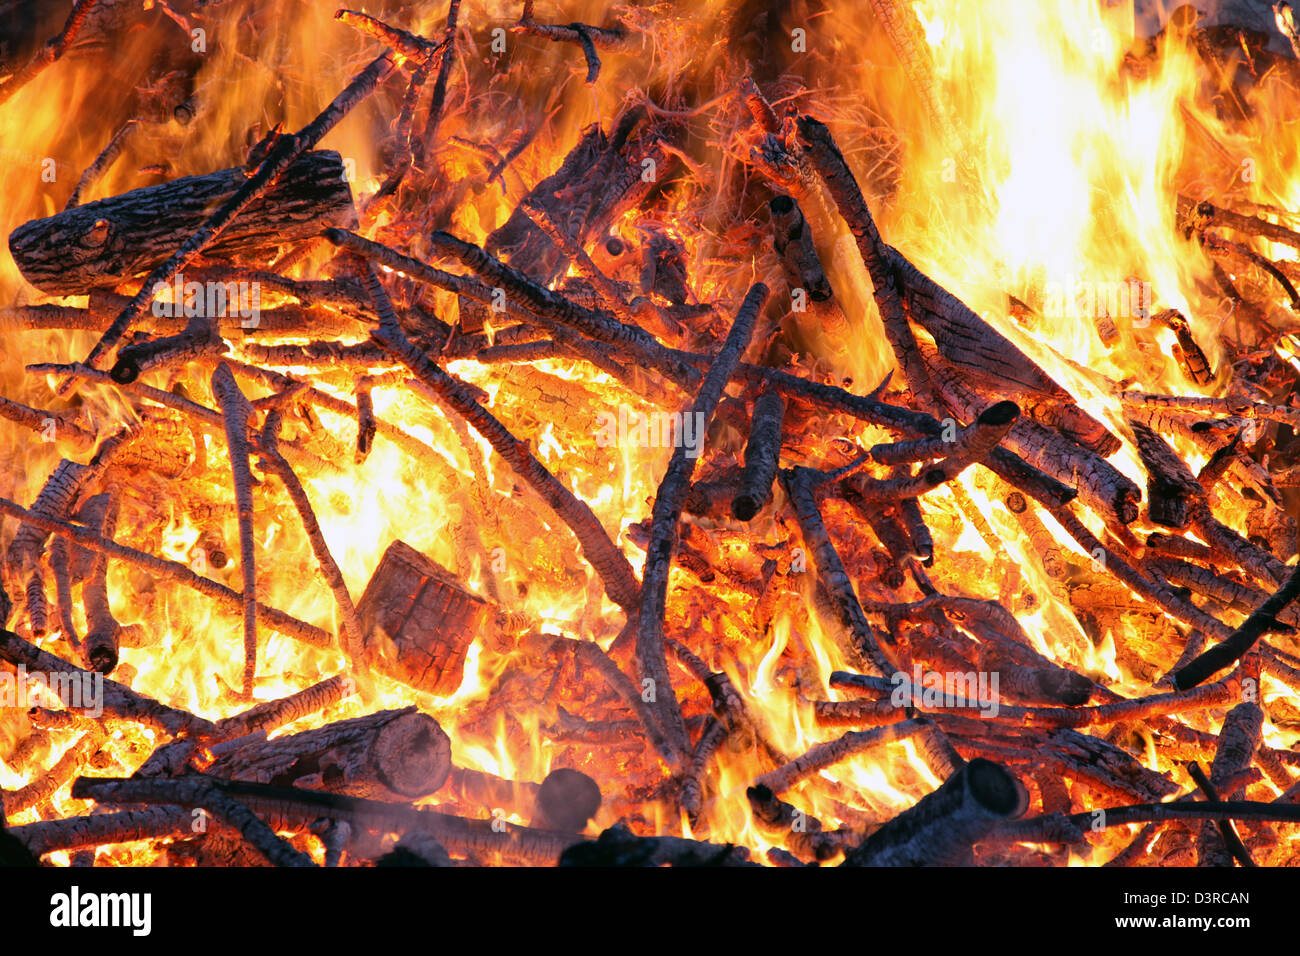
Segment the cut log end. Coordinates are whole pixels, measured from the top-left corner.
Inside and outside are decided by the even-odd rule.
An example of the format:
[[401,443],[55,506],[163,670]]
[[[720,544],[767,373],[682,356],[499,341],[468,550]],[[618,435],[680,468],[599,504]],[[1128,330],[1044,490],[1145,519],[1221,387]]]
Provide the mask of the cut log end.
[[1016,779],[1002,766],[982,758],[974,758],[967,765],[967,784],[970,796],[989,812],[998,816],[1010,818],[1023,813],[1026,806],[1026,792]]
[[436,721],[421,713],[410,713],[391,720],[378,732],[374,747],[374,759],[386,785],[396,793],[413,798],[421,797],[437,790],[445,783],[452,765],[449,738]]
[[530,826],[537,828],[577,833],[582,831],[597,812],[602,802],[602,794],[596,782],[586,774],[573,769],[561,768],[550,772],[542,782],[538,791],[536,808]]
[[762,503],[750,495],[740,494],[732,501],[732,513],[735,518],[742,521],[748,521],[754,518],[760,509]]
[[1014,401],[1004,400],[991,405],[980,414],[977,419],[980,424],[993,427],[1007,426],[1015,422],[1020,417],[1020,408]]

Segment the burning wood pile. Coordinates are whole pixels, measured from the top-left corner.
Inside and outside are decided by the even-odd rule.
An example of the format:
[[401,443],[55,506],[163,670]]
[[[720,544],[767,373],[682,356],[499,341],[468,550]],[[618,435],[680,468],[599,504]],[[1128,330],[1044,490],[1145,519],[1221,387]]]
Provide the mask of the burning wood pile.
[[[0,406],[4,455],[0,746],[5,858],[79,865],[541,865],[1294,864],[1300,792],[1300,575],[1295,570],[1300,357],[1294,124],[1299,32],[1285,3],[1273,37],[1177,15],[1149,42],[1087,5],[1021,2],[985,34],[964,4],[872,0],[872,16],[813,4],[622,5],[612,15],[501,3],[403,4],[327,16],[291,0],[134,5],[77,0],[53,38],[8,67],[0,101],[41,189],[14,195]],[[73,164],[36,152],[60,82],[88,147]],[[112,42],[132,42],[133,94],[111,108],[89,87]],[[1023,29],[1063,57],[1012,63]],[[1018,100],[1074,89],[1083,77],[1097,81],[1072,105]],[[338,55],[312,60],[316,27]],[[1012,83],[1017,66],[1051,88]]]

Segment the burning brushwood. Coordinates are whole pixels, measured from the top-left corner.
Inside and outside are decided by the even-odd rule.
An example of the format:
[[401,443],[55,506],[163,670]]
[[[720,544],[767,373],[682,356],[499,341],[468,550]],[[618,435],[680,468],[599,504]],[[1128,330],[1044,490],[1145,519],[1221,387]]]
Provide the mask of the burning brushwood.
[[[1255,185],[1216,138],[1296,113],[1274,77],[1293,75],[1246,34],[1232,40],[1232,74],[1190,22],[1177,28],[1211,72],[1227,113],[1185,96],[1186,157],[1155,156],[1159,175],[1129,167],[1129,146],[1097,151],[1106,176],[1059,192],[1113,198],[1093,228],[984,165],[1017,147],[961,128],[984,94],[976,61],[1000,35],[886,0],[840,26],[865,32],[800,60],[769,41],[775,18],[732,6],[725,31],[695,14],[631,6],[600,26],[525,8],[481,45],[470,7],[455,1],[390,20],[355,10],[300,11],[326,42],[305,76],[278,50],[257,50],[282,95],[258,104],[221,72],[244,61],[242,23],[198,66],[129,81],[133,100],[47,148],[10,131],[29,156],[58,155],[59,194],[13,195],[9,245],[26,284],[0,313],[13,373],[0,404],[6,471],[0,684],[31,703],[2,716],[4,853],[75,861],[354,866],[571,865],[890,865],[1066,862],[1293,863],[1285,830],[1298,822],[1293,698],[1300,693],[1293,517],[1300,341],[1292,320],[1300,271],[1270,244],[1300,248],[1299,216],[1276,207],[1277,169]],[[34,59],[16,55],[0,97],[57,94],[77,104],[93,61],[68,44],[94,4],[78,3],[63,33]],[[899,55],[902,85],[824,95],[844,47]],[[1174,53],[1157,43],[1124,59],[1124,81],[1090,118]],[[292,121],[328,72],[336,97],[296,133]],[[162,5],[165,22],[215,24],[226,11]],[[1062,295],[1060,261],[1089,272]],[[932,43],[939,29],[961,31],[964,44]]]

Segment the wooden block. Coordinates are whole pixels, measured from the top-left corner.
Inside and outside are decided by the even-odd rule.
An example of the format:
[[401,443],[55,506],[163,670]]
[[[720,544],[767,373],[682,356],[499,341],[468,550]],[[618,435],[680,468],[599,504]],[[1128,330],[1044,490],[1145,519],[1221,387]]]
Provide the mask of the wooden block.
[[365,590],[357,609],[363,626],[365,654],[372,668],[379,672],[427,692],[444,696],[453,693],[461,682],[467,650],[474,637],[497,620],[492,605],[463,588],[453,574],[400,540],[389,546]]

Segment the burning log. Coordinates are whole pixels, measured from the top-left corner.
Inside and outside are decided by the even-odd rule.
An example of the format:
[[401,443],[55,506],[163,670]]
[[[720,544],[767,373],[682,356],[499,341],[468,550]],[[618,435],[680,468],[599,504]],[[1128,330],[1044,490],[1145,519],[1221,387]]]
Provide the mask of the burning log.
[[804,290],[813,303],[826,302],[832,298],[833,292],[815,247],[811,231],[797,202],[789,196],[779,195],[769,201],[773,232],[773,243],[776,252],[781,258],[792,288]]
[[[243,181],[175,252],[151,271],[144,281],[140,290],[114,319],[88,355],[84,363],[93,369],[102,355],[114,346],[140,316],[157,294],[157,286],[164,286],[196,256],[207,250],[261,197],[308,151],[356,105],[392,74],[396,66],[390,54],[385,53],[370,64],[308,125],[293,135],[279,137],[254,172]],[[87,207],[80,207],[67,215],[83,214]]]
[[77,776],[86,763],[102,748],[106,738],[103,731],[96,727],[88,731],[66,751],[57,763],[37,779],[18,790],[10,792],[0,792],[0,808],[6,816],[12,816],[26,810],[46,803],[65,785]]
[[190,832],[194,819],[190,811],[179,807],[160,806],[143,809],[48,820],[13,828],[7,831],[37,856],[59,850],[74,850],[185,834]]
[[679,801],[682,809],[692,821],[697,820],[702,807],[703,791],[703,779],[715,753],[726,739],[728,730],[727,725],[711,717],[693,751],[690,763],[682,783]]
[[1024,787],[1002,766],[977,757],[960,769],[938,789],[887,823],[864,843],[847,854],[844,866],[918,866],[953,865],[971,861],[972,846],[993,830],[999,822],[1020,816],[1027,807],[1028,798]]
[[455,865],[446,849],[431,834],[416,831],[404,835],[392,852],[377,862],[376,866],[399,866],[450,867]]
[[38,568],[32,574],[27,583],[25,591],[26,603],[26,610],[31,631],[34,636],[39,637],[44,636],[47,630],[48,618],[45,578]]
[[583,51],[588,69],[586,81],[589,85],[595,83],[599,75],[601,64],[596,47],[600,47],[616,51],[629,51],[636,44],[637,36],[621,25],[614,27],[598,27],[576,22],[565,25],[541,24],[533,19],[533,0],[525,0],[523,12],[519,21],[511,28],[513,32],[520,32],[557,42],[570,42],[579,44]]
[[227,349],[219,334],[215,319],[196,314],[181,333],[123,347],[119,352],[109,376],[117,383],[128,384],[136,380],[142,372],[161,365],[186,363],[207,356],[221,355]]
[[834,604],[843,626],[847,629],[853,640],[851,653],[871,664],[882,676],[894,673],[899,669],[880,645],[863,611],[847,571],[829,536],[817,505],[814,488],[817,475],[804,467],[781,473],[807,546],[813,557],[817,572]]
[[[1248,768],[1262,741],[1264,711],[1256,702],[1244,702],[1235,706],[1224,719],[1208,781],[1207,800],[1218,801],[1217,786],[1226,782],[1229,777]],[[1253,865],[1230,821],[1224,820],[1217,826],[1207,823],[1202,826],[1198,846],[1200,853],[1200,865],[1228,866],[1232,863],[1224,857],[1228,847],[1235,845],[1246,857],[1246,865]]]
[[904,498],[899,503],[899,512],[911,543],[911,553],[920,560],[924,567],[932,567],[935,559],[933,539],[921,509],[917,498]]
[[[1140,491],[1132,481],[1100,455],[1075,443],[1058,432],[1026,417],[1020,417],[1006,434],[1007,447],[1031,464],[1055,478],[1073,483],[1085,504],[1102,514],[1112,514],[1124,525],[1138,519]],[[983,401],[949,368],[945,368],[930,352],[926,363],[938,392],[947,406],[955,413],[968,420],[976,415]],[[1033,494],[1032,490],[1017,484],[1024,492]]]
[[888,339],[914,399],[924,405],[931,394],[930,380],[917,348],[915,336],[904,312],[901,287],[896,270],[889,260],[889,248],[882,239],[855,178],[826,126],[813,118],[805,116],[799,120],[799,140],[812,167],[823,180],[841,215],[849,227],[872,282],[874,296]]
[[[106,674],[110,673],[117,667],[121,627],[110,610],[107,586],[107,557],[101,554],[96,556],[83,590],[83,600],[87,622],[87,633],[83,643],[83,652],[86,663],[90,669]],[[114,536],[117,521],[118,504],[113,495],[95,496],[103,501],[101,519],[91,529],[110,540]]]
[[[55,533],[84,547],[147,570],[151,574],[187,585],[230,608],[244,608],[241,594],[210,579],[197,574],[186,565],[164,559],[106,540],[79,526],[49,518],[26,509],[7,499],[0,498],[0,513],[16,517],[45,531]],[[335,640],[329,632],[259,602],[256,610],[264,623],[295,639],[316,647],[333,647]]]
[[360,660],[398,680],[436,695],[449,696],[460,685],[468,646],[491,624],[495,613],[489,604],[464,589],[451,573],[400,540],[390,544],[355,609],[361,636]]
[[32,407],[0,397],[0,416],[33,431],[45,433],[52,427],[54,435],[61,440],[68,440],[80,453],[89,450],[95,444],[95,435],[78,424],[74,418],[64,413],[57,413]]
[[1190,499],[1201,499],[1205,495],[1202,487],[1186,465],[1158,434],[1143,424],[1130,420],[1128,424],[1134,434],[1138,451],[1148,475],[1147,496],[1149,515],[1154,523],[1177,529],[1185,528],[1190,520]]
[[249,458],[249,431],[252,406],[240,390],[229,367],[223,363],[217,366],[211,377],[211,388],[223,411],[228,452],[231,465],[239,526],[243,593],[244,652],[243,693],[245,699],[251,700],[255,681],[257,654],[256,610],[256,563],[253,523],[252,476]]
[[[927,725],[922,719],[907,719],[897,721],[875,729],[864,731],[851,731],[832,741],[816,745],[794,760],[759,777],[755,784],[766,787],[774,794],[784,793],[798,782],[839,762],[893,741],[905,739],[924,730]],[[894,684],[886,682],[891,690]]]
[[[660,140],[660,127],[644,122],[645,110],[634,106],[623,113],[608,134],[598,124],[588,128],[554,173],[540,181],[521,202],[510,218],[487,238],[486,249],[491,255],[506,256],[514,268],[545,283],[557,276],[564,258],[549,238],[531,222],[523,207],[530,206],[544,211],[576,243],[584,246],[591,237],[604,233],[627,210],[639,205],[669,168],[671,158]],[[642,174],[646,161],[653,163],[658,175],[648,181]]]
[[[57,466],[38,494],[31,508],[32,512],[43,517],[59,518],[70,513],[78,495],[91,476],[91,471],[86,465],[64,459]],[[5,553],[5,568],[14,580],[23,580],[32,571],[42,552],[49,533],[32,524],[22,524]]]
[[[51,295],[79,295],[91,289],[112,289],[130,279],[150,272],[166,259],[177,235],[197,233],[212,209],[230,200],[248,181],[241,166],[199,176],[186,177],[70,208],[47,218],[30,221],[11,233],[8,246],[23,276],[36,287]],[[278,182],[205,250],[210,257],[227,258],[265,253],[284,243],[316,236],[324,227],[348,225],[352,214],[352,196],[338,152],[308,152],[288,167]],[[241,299],[224,288],[219,308],[209,314],[236,310]],[[174,308],[181,310],[192,295],[182,287]],[[194,303],[209,315],[206,300]],[[172,275],[154,281],[166,285]],[[148,285],[151,300],[155,291]]]
[[373,333],[375,340],[406,365],[447,404],[479,432],[520,476],[525,479],[571,528],[613,600],[624,608],[631,608],[639,597],[639,588],[625,556],[611,542],[590,508],[563,485],[493,416],[473,399],[465,385],[433,363],[409,341],[399,327],[387,296],[371,268],[366,266],[367,285],[381,320],[381,327]]
[[413,62],[418,66],[425,65],[444,48],[444,44],[436,43],[402,29],[390,25],[372,16],[356,11],[341,9],[335,13],[334,18],[383,43],[405,60]]
[[212,763],[206,771],[214,776],[284,786],[304,787],[384,800],[409,800],[435,793],[445,782],[451,770],[450,741],[435,720],[411,707],[332,723],[315,730],[239,747]]
[[259,731],[271,731],[322,710],[351,696],[356,691],[356,682],[350,677],[339,675],[322,681],[287,697],[262,703],[240,713],[216,722],[219,734],[224,739],[240,737]]
[[681,334],[681,327],[665,313],[660,310],[645,296],[639,296],[631,303],[626,302],[622,294],[591,259],[582,247],[562,229],[548,211],[525,200],[520,206],[531,222],[543,232],[575,267],[580,275],[590,283],[603,305],[625,323],[634,325],[639,317],[650,322],[653,331],[674,337]]
[[920,271],[897,250],[887,246],[888,255],[902,285],[909,317],[931,333],[942,357],[961,370],[982,394],[1014,395],[1037,421],[1048,427],[1059,429],[1068,438],[1104,458],[1118,450],[1121,440],[1080,408],[1074,398],[1028,357],[957,298]]
[[[234,797],[270,822],[276,830],[304,830],[324,819],[346,822],[356,829],[429,833],[452,852],[531,865],[555,865],[564,850],[577,842],[572,835],[500,823],[495,820],[472,820],[398,803],[378,801],[342,794],[207,777],[199,777],[222,792]],[[94,783],[106,785],[95,796],[102,802],[187,802],[187,794],[175,792],[174,780],[98,780]]]
[[1159,321],[1174,332],[1178,342],[1178,349],[1184,370],[1188,378],[1197,385],[1206,386],[1212,383],[1215,376],[1208,359],[1193,335],[1189,324],[1184,316],[1176,310],[1170,309],[1151,317],[1153,321]]
[[1084,707],[1029,708],[1001,706],[995,719],[1025,727],[1066,728],[1098,726],[1159,715],[1181,713],[1218,707],[1233,700],[1239,692],[1239,680],[1231,675],[1218,682],[1188,691],[1177,691],[1131,699],[1121,699],[1111,703]]
[[731,514],[740,521],[750,521],[768,501],[777,470],[782,442],[782,426],[787,402],[775,389],[767,389],[755,400],[750,433],[745,452],[745,465],[740,485],[731,504]]
[[269,412],[262,436],[262,462],[280,478],[300,517],[325,581],[334,596],[339,611],[344,639],[344,649],[353,673],[364,676],[359,668],[363,657],[363,628],[358,611],[345,584],[341,570],[331,554],[307,494],[289,463],[278,450],[278,432],[280,425],[280,411]]
[[784,839],[795,853],[810,857],[820,862],[832,858],[860,835],[849,832],[826,831],[822,822],[777,797],[770,788],[760,783],[746,790],[753,818],[765,832],[775,838]]

